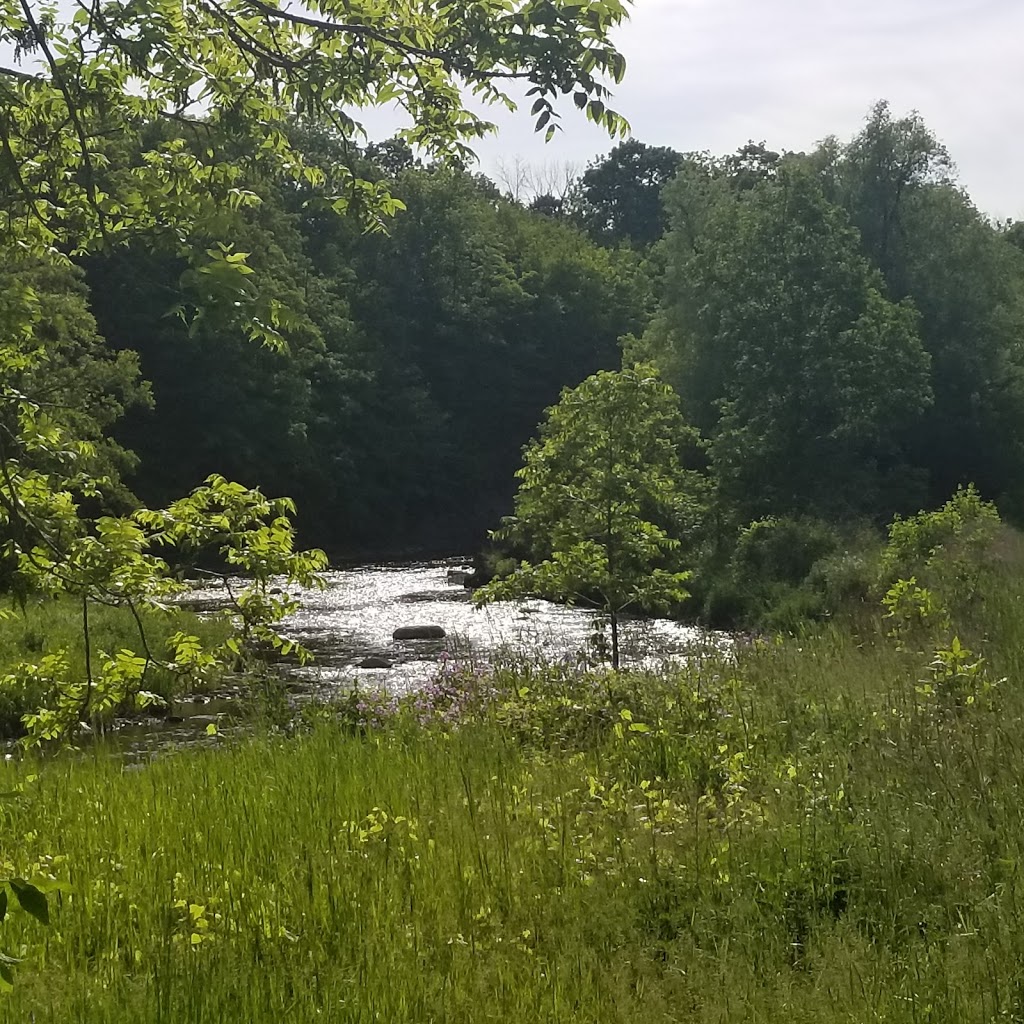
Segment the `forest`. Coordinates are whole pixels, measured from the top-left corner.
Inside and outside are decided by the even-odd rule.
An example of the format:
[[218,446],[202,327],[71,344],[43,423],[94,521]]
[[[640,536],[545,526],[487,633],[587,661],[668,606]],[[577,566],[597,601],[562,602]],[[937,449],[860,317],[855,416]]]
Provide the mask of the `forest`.
[[[692,573],[689,599],[674,605],[678,614],[720,626],[749,626],[829,613],[871,575],[854,571],[894,518],[937,506],[972,484],[1013,523],[1024,513],[1024,382],[1020,341],[1024,321],[1024,225],[988,221],[957,182],[951,157],[917,114],[897,115],[880,102],[851,140],[827,139],[812,153],[778,153],[759,142],[719,157],[624,141],[558,189],[517,200],[484,176],[448,163],[422,161],[399,139],[366,146],[357,153],[359,173],[405,207],[382,231],[324,209],[310,189],[264,182],[260,204],[231,212],[227,228],[266,297],[289,311],[282,347],[253,346],[244,326],[203,307],[203,281],[172,246],[140,241],[81,259],[61,272],[43,264],[8,267],[8,281],[36,289],[52,356],[48,371],[75,380],[75,415],[99,448],[120,509],[162,505],[216,473],[295,499],[298,538],[338,559],[486,551],[487,575],[520,555],[546,556],[551,532],[494,531],[511,512],[523,449],[560,393],[600,371],[646,362],[680,395],[677,456],[688,475],[686,509],[663,508],[659,525],[681,545],[672,567]],[[329,131],[296,130],[293,145],[319,167],[341,166],[351,155]]]
[[[0,12],[0,248],[0,1021],[67,1022],[571,1022],[1012,1021],[1024,1019],[1020,803],[1024,590],[1024,222],[994,221],[972,202],[944,145],[921,115],[876,101],[853,137],[828,137],[804,153],[756,140],[722,155],[643,143],[609,104],[626,67],[613,39],[629,11],[621,0],[316,0],[300,9],[256,0],[99,2],[68,11],[21,0]],[[573,660],[520,653],[484,663],[453,647],[428,684],[406,693],[360,681],[296,698],[295,673],[316,663],[288,625],[334,565],[456,554],[475,556],[473,603],[545,599],[593,611],[595,635]],[[491,130],[478,105],[516,106],[545,138],[574,116],[608,131],[608,151],[579,170],[491,180],[476,169],[471,146]],[[143,722],[160,729],[188,698],[231,703],[191,740],[128,756],[118,734]],[[619,646],[625,624],[657,616],[696,625],[685,658],[633,665]],[[410,122],[395,138],[369,140],[358,120],[372,106],[403,108]],[[204,583],[221,588],[214,611],[191,601]]]

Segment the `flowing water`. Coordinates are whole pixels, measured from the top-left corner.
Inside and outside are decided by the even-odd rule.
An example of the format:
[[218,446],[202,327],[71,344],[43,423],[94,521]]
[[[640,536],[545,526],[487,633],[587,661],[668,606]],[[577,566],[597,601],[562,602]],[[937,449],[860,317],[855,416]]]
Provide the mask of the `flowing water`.
[[[292,590],[302,607],[283,624],[282,633],[306,646],[316,657],[307,667],[285,666],[297,699],[310,696],[325,697],[356,684],[406,692],[427,683],[437,671],[440,660],[454,658],[484,666],[500,655],[547,660],[576,659],[587,650],[595,630],[593,612],[536,600],[476,608],[462,579],[472,566],[458,558],[428,562],[365,565],[326,572],[324,590]],[[203,737],[210,723],[230,729],[231,712],[239,706],[231,693],[189,702],[177,702],[172,719],[123,726],[120,741],[140,754],[165,746],[177,746]],[[648,666],[683,658],[693,645],[708,640],[706,631],[665,620],[636,618],[622,623],[620,641],[623,664]],[[224,607],[225,593],[218,585],[194,590],[187,603],[199,610]],[[392,635],[400,626],[441,626],[444,639],[397,641]],[[388,667],[362,667],[371,658]]]
[[[351,685],[354,679],[369,680],[397,691],[408,691],[431,679],[441,658],[456,658],[484,665],[500,654],[548,660],[577,659],[587,648],[595,629],[593,612],[537,600],[476,607],[461,578],[472,568],[458,559],[431,562],[368,565],[327,572],[325,590],[293,591],[303,607],[285,622],[281,632],[305,645],[316,657],[311,666],[291,670],[320,692]],[[632,664],[658,662],[682,656],[694,643],[706,637],[704,631],[667,620],[638,618],[626,621],[621,628],[622,661]],[[443,640],[393,640],[393,632],[403,626],[441,626]],[[216,605],[223,599],[216,587],[193,594],[196,603]],[[388,668],[361,668],[369,658],[387,662]]]

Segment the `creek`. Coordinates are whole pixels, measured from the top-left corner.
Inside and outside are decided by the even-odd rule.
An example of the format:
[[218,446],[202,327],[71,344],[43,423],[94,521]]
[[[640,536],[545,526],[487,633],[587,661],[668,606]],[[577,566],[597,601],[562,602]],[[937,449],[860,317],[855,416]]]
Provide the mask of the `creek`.
[[[301,601],[301,608],[283,623],[282,632],[311,650],[315,658],[308,666],[284,665],[293,699],[324,698],[354,685],[408,692],[431,680],[442,660],[456,659],[482,666],[501,658],[577,661],[590,646],[595,629],[594,612],[538,600],[476,607],[461,578],[472,568],[466,559],[452,558],[434,561],[363,565],[326,571],[324,590],[290,590]],[[123,724],[118,731],[121,743],[140,754],[164,746],[177,746],[204,738],[210,723],[229,730],[239,704],[236,693],[177,702],[170,720]],[[680,658],[709,635],[704,630],[667,620],[637,617],[622,623],[620,640],[623,664],[651,667]],[[221,585],[200,586],[188,596],[188,605],[201,611],[224,607],[225,595]],[[392,638],[396,628],[419,625],[441,626],[444,639],[399,641]],[[361,668],[368,659],[378,659],[389,667]]]

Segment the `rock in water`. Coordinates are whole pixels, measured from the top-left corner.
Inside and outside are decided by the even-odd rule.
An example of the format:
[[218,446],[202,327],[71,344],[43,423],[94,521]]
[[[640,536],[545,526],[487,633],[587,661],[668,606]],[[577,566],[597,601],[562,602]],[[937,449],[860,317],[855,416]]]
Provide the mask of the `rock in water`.
[[413,626],[400,627],[393,632],[393,640],[444,639],[446,635],[445,631],[442,627],[435,625],[417,625]]
[[391,662],[386,659],[376,656],[369,656],[359,663],[359,668],[364,669],[388,669],[392,667]]

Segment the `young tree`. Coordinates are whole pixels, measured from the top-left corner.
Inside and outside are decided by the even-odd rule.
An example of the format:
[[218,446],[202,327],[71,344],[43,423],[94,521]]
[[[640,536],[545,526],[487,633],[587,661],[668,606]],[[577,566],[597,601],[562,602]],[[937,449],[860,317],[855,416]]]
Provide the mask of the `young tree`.
[[499,533],[531,554],[506,578],[496,579],[477,592],[478,603],[537,596],[598,608],[610,622],[612,666],[619,668],[619,620],[627,610],[666,611],[688,596],[681,539],[693,535],[700,515],[701,477],[683,468],[680,450],[695,442],[695,434],[682,419],[677,396],[650,365],[641,365],[618,372],[602,371],[562,394],[559,403],[548,410],[538,437],[526,447],[514,515]]

